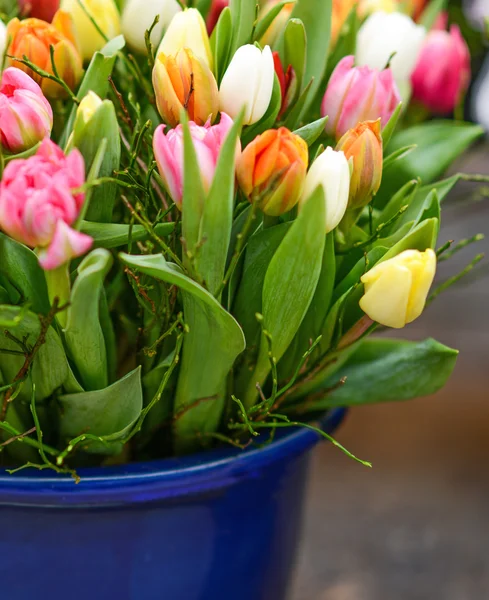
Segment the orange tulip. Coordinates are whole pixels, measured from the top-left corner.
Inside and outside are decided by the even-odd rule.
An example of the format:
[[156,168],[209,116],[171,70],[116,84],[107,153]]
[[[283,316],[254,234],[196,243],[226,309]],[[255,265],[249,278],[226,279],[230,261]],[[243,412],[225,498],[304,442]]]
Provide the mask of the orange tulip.
[[158,54],[153,72],[153,82],[158,110],[163,119],[174,128],[180,121],[180,116],[182,109],[186,109],[190,120],[201,126],[209,120],[214,121],[218,113],[219,101],[217,83],[211,71],[205,61],[195,56],[189,48],[183,48],[173,55]]
[[272,216],[278,216],[291,210],[299,201],[304,185],[308,164],[308,148],[305,141],[282,126],[277,130],[268,130],[258,137],[246,147],[237,163],[237,176],[239,184],[246,197],[266,214]]
[[358,5],[359,0],[333,0],[331,30],[331,44],[334,46],[338,40],[342,28],[347,18],[354,6]]
[[77,48],[77,44],[71,17],[63,11],[58,11],[51,24],[35,18],[30,18],[20,21],[16,18],[10,21],[7,28],[7,38],[9,42],[7,54],[14,58],[9,58],[8,63],[23,70],[33,78],[41,87],[45,95],[53,99],[66,97],[66,91],[56,82],[40,76],[27,66],[15,58],[21,59],[25,56],[39,68],[49,73],[54,74],[50,51],[50,46],[54,48],[53,60],[58,74],[72,90],[76,88],[83,74],[82,61]]
[[366,121],[358,124],[355,128],[351,129],[341,138],[336,147],[336,151],[343,151],[347,159],[353,159],[353,170],[350,183],[349,209],[357,209],[367,205],[379,189],[382,180],[383,160],[383,145],[381,133],[381,119],[375,121]]

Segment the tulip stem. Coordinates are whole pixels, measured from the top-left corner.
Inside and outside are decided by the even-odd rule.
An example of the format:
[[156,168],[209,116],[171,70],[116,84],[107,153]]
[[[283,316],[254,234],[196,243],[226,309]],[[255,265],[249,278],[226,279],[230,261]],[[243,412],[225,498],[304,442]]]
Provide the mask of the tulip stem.
[[[55,269],[45,271],[45,275],[48,291],[49,299],[51,306],[66,306],[69,304],[71,292],[71,285],[68,264],[67,263]],[[67,310],[65,310],[56,314],[59,325],[63,328],[65,328],[67,324]]]

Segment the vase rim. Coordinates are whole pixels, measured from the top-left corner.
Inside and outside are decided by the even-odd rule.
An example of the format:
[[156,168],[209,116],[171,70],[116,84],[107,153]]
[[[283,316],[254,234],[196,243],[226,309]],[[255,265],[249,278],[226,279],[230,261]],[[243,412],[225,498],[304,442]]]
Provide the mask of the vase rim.
[[[233,448],[221,448],[184,457],[164,459],[105,467],[82,468],[77,471],[81,481],[77,484],[72,477],[46,471],[33,471],[8,474],[6,469],[0,469],[0,506],[10,505],[56,507],[104,506],[156,501],[164,499],[176,499],[191,495],[204,493],[228,487],[254,471],[310,449],[319,439],[319,434],[311,429],[298,428],[278,436],[272,443],[259,447],[251,447],[244,450]],[[319,423],[325,433],[332,433],[344,418],[345,410],[340,408],[330,410]]]

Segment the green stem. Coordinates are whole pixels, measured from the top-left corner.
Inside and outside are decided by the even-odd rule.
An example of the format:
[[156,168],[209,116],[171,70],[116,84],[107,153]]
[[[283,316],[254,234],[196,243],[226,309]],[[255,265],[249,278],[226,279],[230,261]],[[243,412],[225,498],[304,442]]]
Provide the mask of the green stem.
[[[71,291],[71,287],[68,263],[53,270],[45,270],[45,276],[47,285],[50,304],[53,305],[55,298],[58,298],[58,306],[64,306],[69,303]],[[59,325],[63,328],[65,328],[67,324],[67,310],[57,313],[57,318]]]

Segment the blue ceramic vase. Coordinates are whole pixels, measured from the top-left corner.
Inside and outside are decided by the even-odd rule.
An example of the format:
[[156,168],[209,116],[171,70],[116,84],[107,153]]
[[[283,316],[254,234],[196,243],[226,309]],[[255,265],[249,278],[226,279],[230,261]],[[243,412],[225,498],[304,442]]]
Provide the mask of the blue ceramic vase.
[[[246,451],[220,450],[187,458],[135,464],[118,467],[80,470],[81,482],[41,472],[23,472],[13,476],[0,472],[0,598],[6,600],[282,600],[286,597],[299,537],[308,458],[320,436],[311,430],[299,429],[282,436],[267,446]],[[343,418],[343,410],[334,410],[323,422],[324,431],[332,432]]]

